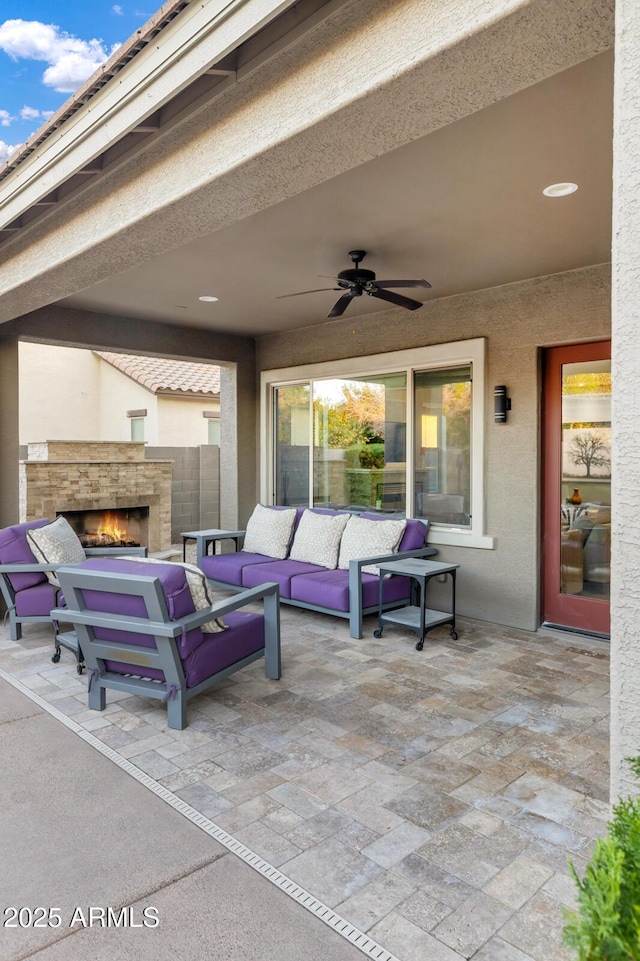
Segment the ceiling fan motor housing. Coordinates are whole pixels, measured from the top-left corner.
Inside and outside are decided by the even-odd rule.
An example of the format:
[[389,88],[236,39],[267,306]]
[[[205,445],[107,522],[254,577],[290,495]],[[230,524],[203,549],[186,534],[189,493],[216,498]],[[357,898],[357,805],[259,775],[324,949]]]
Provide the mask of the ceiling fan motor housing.
[[348,285],[354,284],[360,286],[366,286],[367,284],[375,282],[376,275],[373,271],[362,268],[353,268],[344,270],[338,273],[338,281],[346,281]]

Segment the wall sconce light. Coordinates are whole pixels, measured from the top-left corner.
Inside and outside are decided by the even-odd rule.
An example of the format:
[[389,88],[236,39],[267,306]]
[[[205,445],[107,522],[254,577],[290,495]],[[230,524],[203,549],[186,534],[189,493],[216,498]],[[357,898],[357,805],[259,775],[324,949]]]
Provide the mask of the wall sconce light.
[[511,410],[511,399],[507,395],[507,387],[503,385],[494,386],[494,419],[495,423],[507,423],[507,411]]

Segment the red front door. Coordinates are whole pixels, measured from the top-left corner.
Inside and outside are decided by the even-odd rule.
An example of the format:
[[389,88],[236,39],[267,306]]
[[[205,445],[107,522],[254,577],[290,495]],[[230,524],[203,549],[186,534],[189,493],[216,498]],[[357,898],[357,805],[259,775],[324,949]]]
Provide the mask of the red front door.
[[611,383],[610,345],[609,341],[548,349],[545,360],[544,402],[543,547],[543,610],[545,623],[571,629],[609,635],[611,512]]

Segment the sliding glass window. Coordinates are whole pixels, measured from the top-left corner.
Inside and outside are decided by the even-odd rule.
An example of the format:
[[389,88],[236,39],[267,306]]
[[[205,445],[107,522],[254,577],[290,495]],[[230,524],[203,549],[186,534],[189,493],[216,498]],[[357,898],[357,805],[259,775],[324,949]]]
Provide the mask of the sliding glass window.
[[273,438],[261,463],[262,502],[283,505],[329,506],[424,518],[431,522],[430,543],[492,548],[495,540],[484,532],[484,478],[483,473],[485,429],[484,394],[485,342],[478,339],[262,372],[263,397],[271,402],[262,409],[262,438]]
[[414,516],[428,519],[433,523],[467,528],[471,522],[471,366],[466,365],[455,369],[418,371],[414,375],[414,497],[415,503]]
[[404,372],[313,381],[313,505],[319,506],[345,507],[371,509],[391,513],[406,511],[406,414],[407,376]]
[[277,387],[274,391],[274,439],[275,493],[274,503],[284,506],[309,505],[309,454],[311,431],[310,404],[310,386],[306,384],[297,384],[292,386]]

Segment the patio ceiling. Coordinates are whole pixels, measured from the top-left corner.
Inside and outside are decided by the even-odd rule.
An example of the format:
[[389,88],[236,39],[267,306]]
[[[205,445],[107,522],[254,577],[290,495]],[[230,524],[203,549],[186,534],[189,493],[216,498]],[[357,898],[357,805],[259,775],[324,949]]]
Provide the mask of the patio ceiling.
[[[613,55],[605,52],[491,106],[188,245],[173,250],[59,302],[63,306],[256,336],[271,331],[293,330],[322,323],[338,295],[330,291],[282,300],[279,296],[333,285],[328,278],[350,265],[347,252],[355,247],[369,251],[364,266],[375,271],[379,278],[427,278],[433,289],[406,292],[425,301],[610,261],[611,236],[611,154]],[[548,199],[541,194],[547,184],[570,180],[580,185],[577,193],[560,199]],[[363,296],[350,305],[344,318],[386,309],[384,302]],[[200,303],[201,294],[219,297],[218,303]]]

